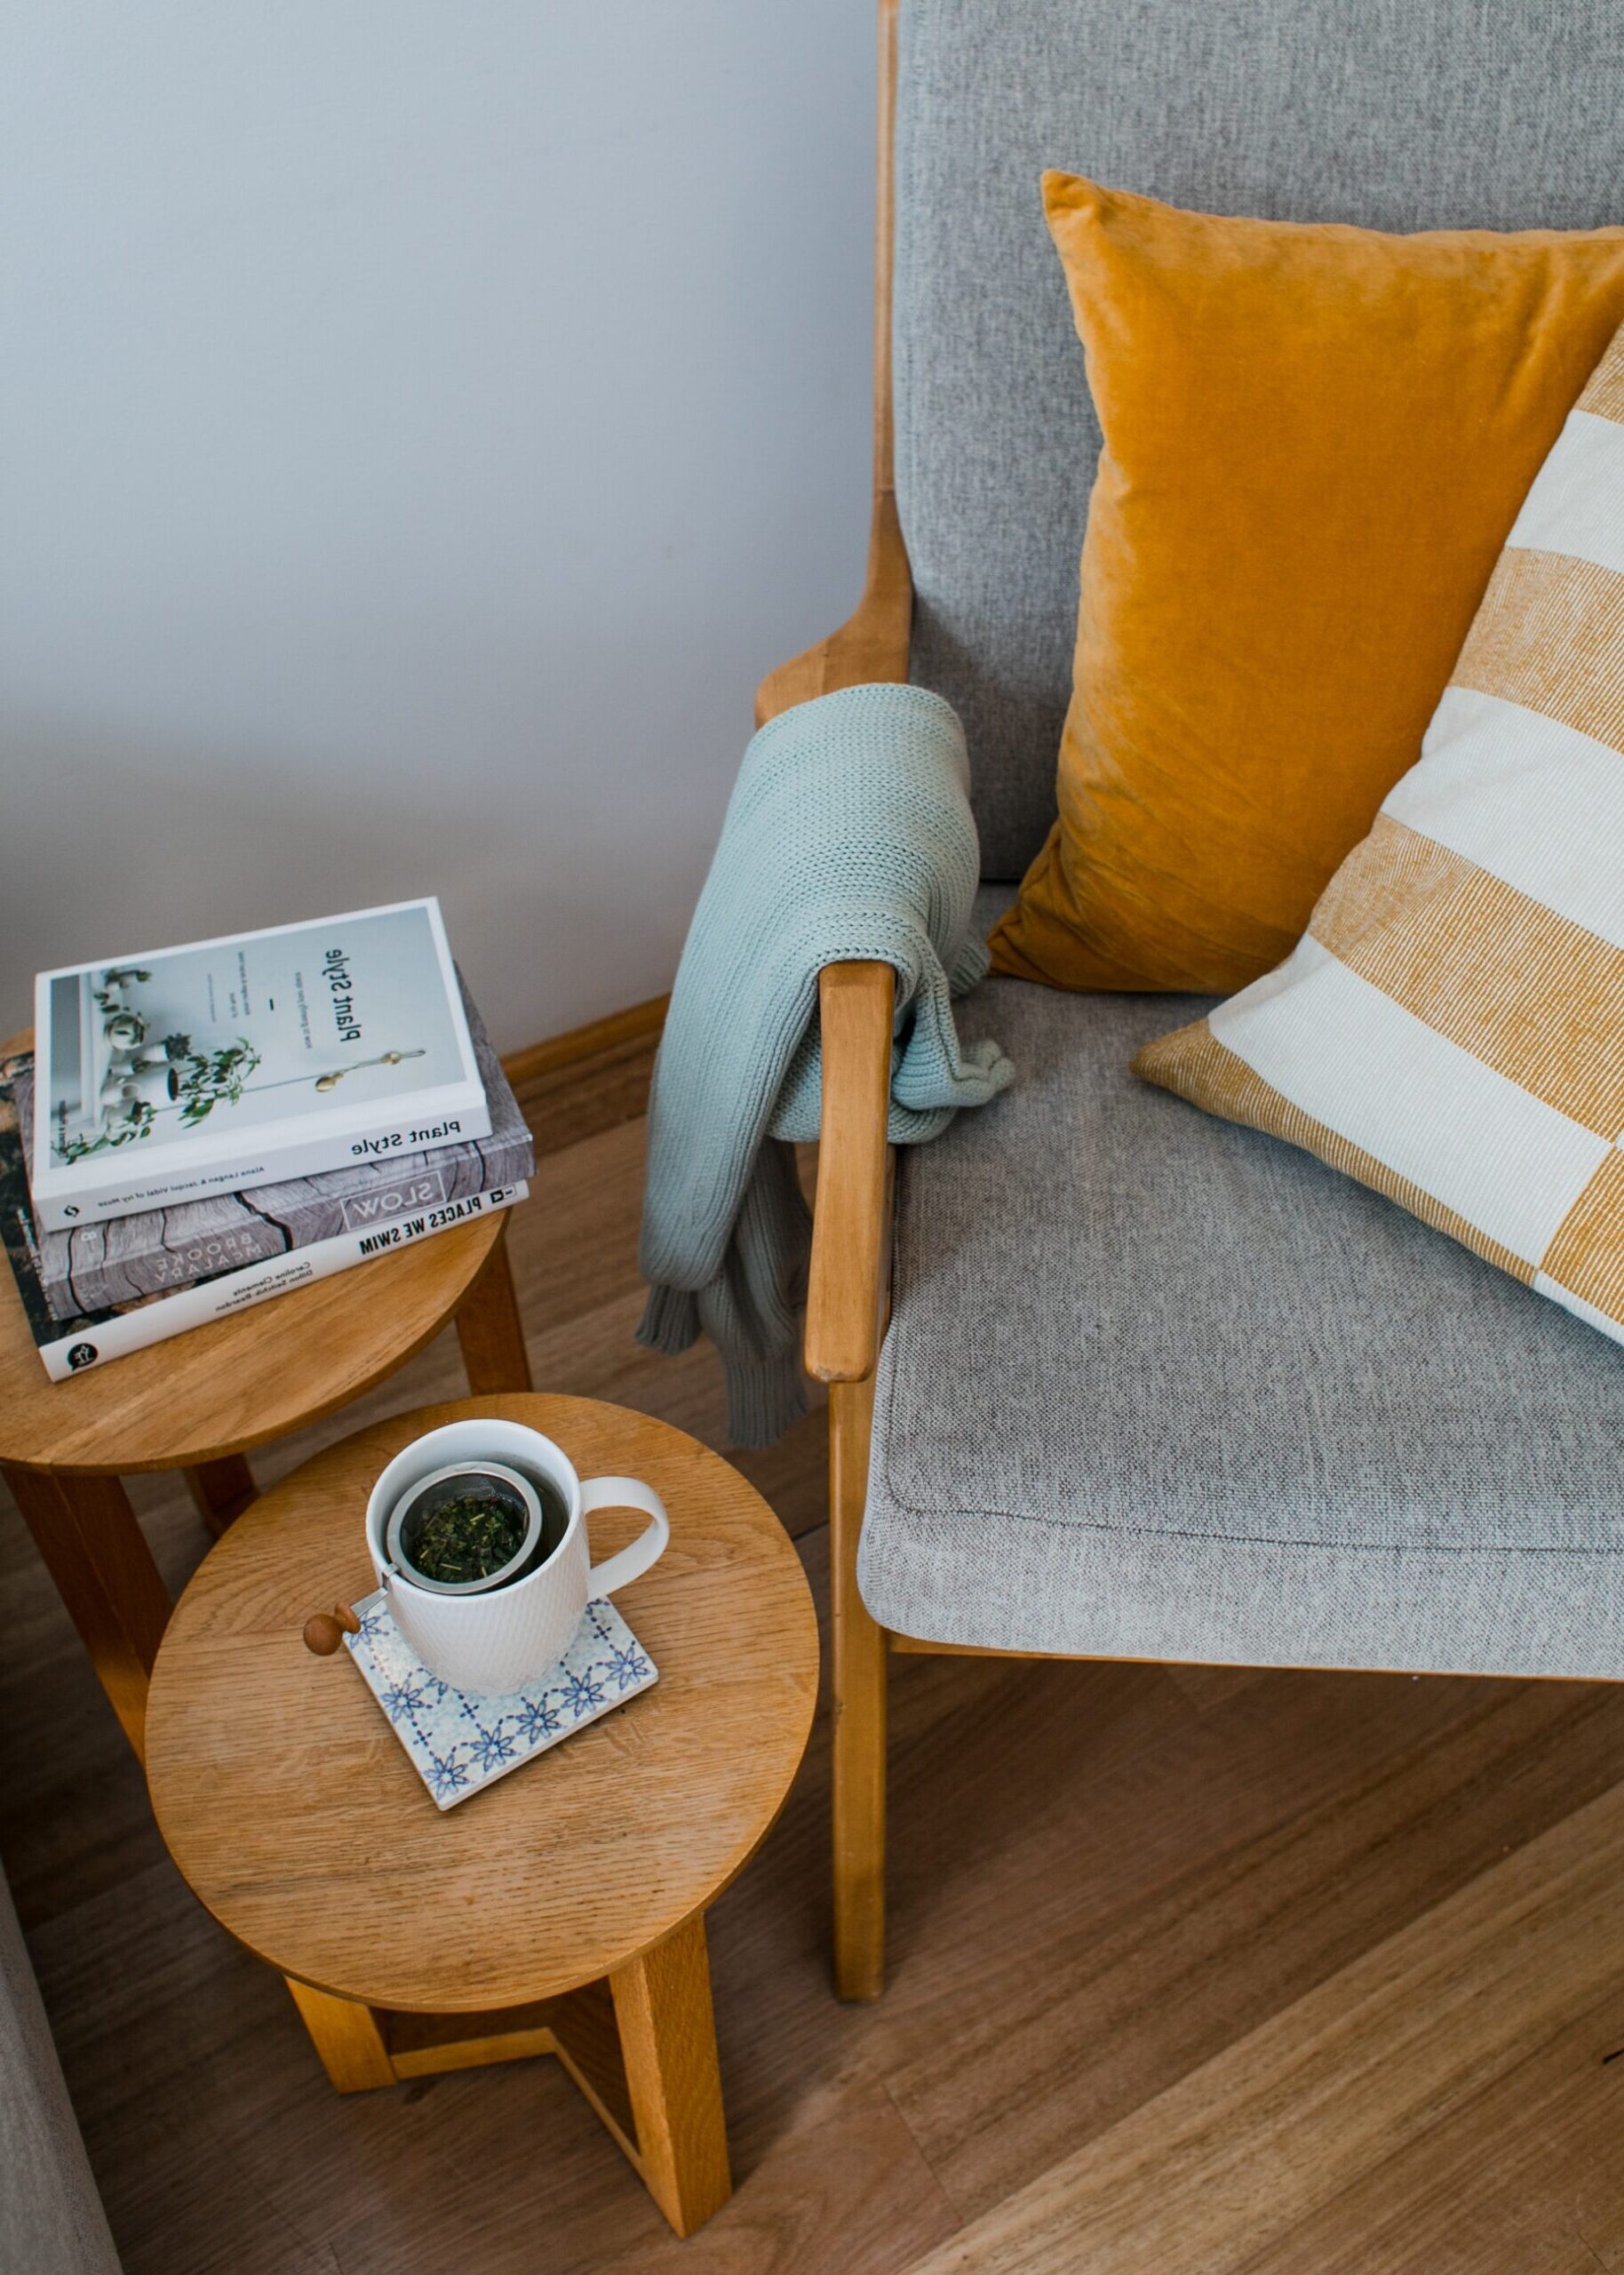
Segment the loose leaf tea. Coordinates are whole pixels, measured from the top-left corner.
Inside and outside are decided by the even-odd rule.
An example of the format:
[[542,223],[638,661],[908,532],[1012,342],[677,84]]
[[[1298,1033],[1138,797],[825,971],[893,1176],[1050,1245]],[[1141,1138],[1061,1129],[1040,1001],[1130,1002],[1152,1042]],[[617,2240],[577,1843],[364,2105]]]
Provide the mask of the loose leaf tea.
[[402,1545],[412,1566],[426,1578],[442,1585],[458,1585],[485,1578],[514,1559],[522,1545],[527,1529],[527,1513],[513,1496],[498,1487],[469,1485],[409,1521]]

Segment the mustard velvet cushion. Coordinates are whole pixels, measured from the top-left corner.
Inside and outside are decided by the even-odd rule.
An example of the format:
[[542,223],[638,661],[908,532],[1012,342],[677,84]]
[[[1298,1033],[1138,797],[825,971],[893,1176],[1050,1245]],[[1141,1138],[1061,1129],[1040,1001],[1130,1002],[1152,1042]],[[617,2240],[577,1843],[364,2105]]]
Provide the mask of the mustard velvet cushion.
[[1413,235],[1194,214],[1054,172],[1044,177],[1045,212],[1063,262],[1104,441],[1084,540],[1073,690],[1058,763],[1059,820],[991,939],[995,970],[1067,987],[1230,991],[1276,965],[1302,935],[1318,896],[1415,754],[1523,498],[1624,311],[1624,232],[1429,232]]
[[1615,1338],[1624,1339],[1624,336],[1619,337],[1586,388],[1518,515],[1413,766],[1389,792],[1369,834],[1338,868],[1289,960],[1198,1022],[1142,1048],[1134,1071],[1209,1110],[1289,1139],[1393,1199]]

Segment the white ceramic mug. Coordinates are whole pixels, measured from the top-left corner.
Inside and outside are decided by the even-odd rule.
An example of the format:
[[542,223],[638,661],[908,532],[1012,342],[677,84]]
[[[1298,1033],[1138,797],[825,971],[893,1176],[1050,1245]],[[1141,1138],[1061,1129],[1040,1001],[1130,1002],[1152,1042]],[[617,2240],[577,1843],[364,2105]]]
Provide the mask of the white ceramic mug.
[[[475,1419],[442,1427],[416,1440],[387,1465],[372,1489],[366,1514],[368,1552],[398,1630],[427,1669],[457,1689],[494,1695],[519,1690],[559,1661],[573,1639],[589,1600],[611,1594],[651,1568],[670,1537],[667,1516],[660,1497],[641,1481],[613,1475],[583,1481],[561,1449],[545,1436],[514,1423]],[[419,1586],[388,1557],[385,1542],[389,1515],[403,1496],[428,1475],[451,1464],[495,1461],[549,1482],[568,1511],[562,1539],[537,1569],[508,1585],[474,1593],[450,1594]],[[633,1543],[597,1567],[591,1565],[585,1518],[594,1510],[614,1506],[644,1510],[651,1521]]]

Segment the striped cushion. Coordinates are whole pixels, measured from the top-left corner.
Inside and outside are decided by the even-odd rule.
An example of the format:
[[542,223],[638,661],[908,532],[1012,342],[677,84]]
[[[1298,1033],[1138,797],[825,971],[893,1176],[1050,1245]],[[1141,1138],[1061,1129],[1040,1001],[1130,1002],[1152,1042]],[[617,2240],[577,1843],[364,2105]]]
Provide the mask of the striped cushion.
[[1624,1340],[1624,363],[1621,330],[1580,397],[1515,523],[1415,764],[1387,797],[1370,833],[1332,878],[1292,956],[1200,1020],[1142,1048],[1134,1071],[1211,1111],[1290,1140],[1388,1196],[1617,1339]]

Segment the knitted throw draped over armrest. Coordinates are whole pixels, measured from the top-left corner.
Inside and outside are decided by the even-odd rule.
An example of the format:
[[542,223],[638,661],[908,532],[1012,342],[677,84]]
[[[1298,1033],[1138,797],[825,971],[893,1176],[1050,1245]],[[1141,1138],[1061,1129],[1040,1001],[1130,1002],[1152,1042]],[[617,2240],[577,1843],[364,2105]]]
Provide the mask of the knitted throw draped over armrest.
[[1010,1083],[1013,1068],[994,1042],[960,1048],[950,1002],[985,975],[989,951],[969,930],[980,865],[963,732],[952,707],[928,690],[876,683],[832,693],[786,710],[750,742],[678,970],[654,1077],[640,1265],[651,1288],[638,1340],[673,1353],[708,1332],[726,1362],[730,1435],[740,1445],[768,1444],[806,1409],[797,1345],[811,1232],[790,1145],[818,1137],[821,1098],[817,979],[824,965],[853,959],[887,962],[896,974],[888,1138],[905,1145],[935,1138],[960,1107],[983,1105]]

